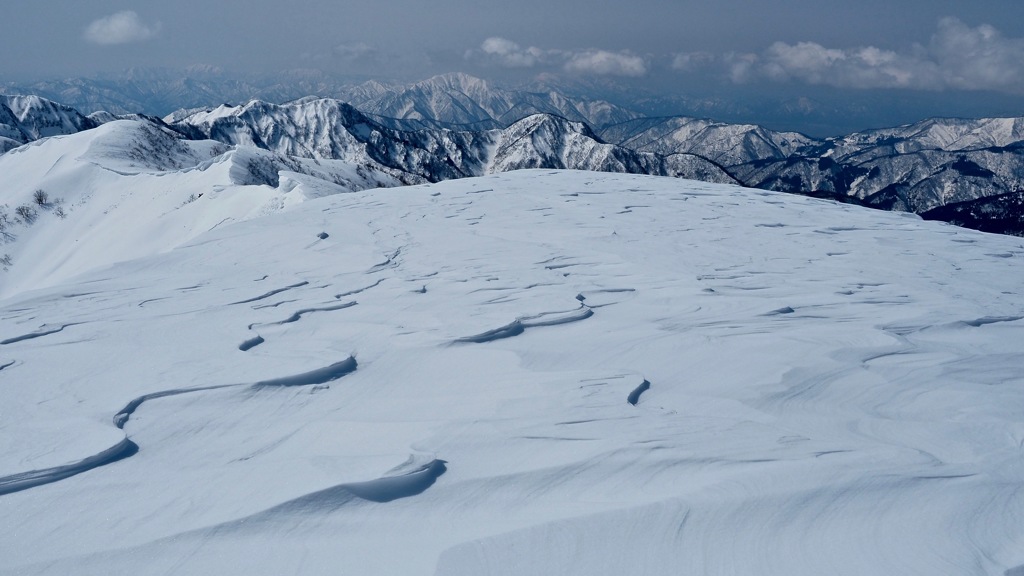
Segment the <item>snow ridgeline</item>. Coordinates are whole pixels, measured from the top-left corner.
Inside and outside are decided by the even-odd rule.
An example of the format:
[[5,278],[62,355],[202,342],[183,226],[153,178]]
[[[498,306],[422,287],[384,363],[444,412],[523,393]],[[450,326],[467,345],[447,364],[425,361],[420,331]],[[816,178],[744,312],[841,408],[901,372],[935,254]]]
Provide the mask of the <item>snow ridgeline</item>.
[[712,163],[691,155],[662,156],[634,152],[598,141],[585,125],[546,115],[532,116],[506,129],[480,133],[441,131],[404,132],[383,126],[348,105],[332,100],[315,100],[280,106],[260,102],[193,113],[172,128],[152,119],[118,120],[78,133],[40,140],[0,156],[0,170],[5,186],[0,192],[0,296],[58,281],[95,267],[170,249],[214,227],[280,210],[309,198],[373,188],[415,184],[533,167],[587,169],[615,172],[646,173],[728,182],[733,180]]
[[[733,124],[685,116],[649,118],[604,102],[567,97],[551,87],[537,86],[529,91],[497,90],[480,79],[451,73],[401,88],[373,82],[332,92],[340,100],[303,94],[270,96],[238,106],[181,109],[161,120],[133,113],[120,117],[168,124],[194,138],[208,138],[233,144],[242,143],[294,157],[344,159],[371,171],[381,169],[405,183],[442,180],[528,167],[567,168],[681,176],[715,182],[738,182],[745,186],[846,200],[888,210],[910,211],[959,225],[1006,234],[1024,235],[1024,215],[1019,202],[1024,183],[1024,118],[932,118],[904,126],[859,132],[838,137],[814,138],[795,132],[776,131],[752,124]],[[5,97],[9,107],[0,102],[0,151],[48,135],[73,133],[118,118],[110,113],[95,113],[86,118],[72,109],[35,96]],[[176,91],[177,106],[194,96]],[[262,91],[250,85],[243,101]],[[531,130],[543,136],[522,137]],[[537,116],[546,124],[537,131]]]
[[[754,190],[651,177],[533,170],[398,189],[364,191],[303,201],[291,209],[202,231],[179,246],[0,299],[0,423],[0,478],[72,464],[128,439],[140,448],[133,455],[75,475],[0,496],[0,516],[11,528],[0,541],[0,574],[164,572],[278,574],[342,571],[367,574],[674,574],[682,572],[783,575],[928,573],[1015,576],[1024,564],[1024,514],[1020,375],[1024,246],[1019,239],[982,234],[903,215]],[[340,358],[359,357],[358,369],[319,383]],[[301,386],[251,387],[255,383],[313,373]],[[122,406],[121,431],[110,418]]]
[[0,296],[53,283],[94,268],[171,249],[212,228],[281,210],[310,198],[375,187],[401,185],[402,181],[386,169],[368,170],[344,161],[319,161],[290,157],[248,146],[230,146],[214,141],[189,141],[165,127],[146,120],[119,120],[79,133],[40,140],[0,156],[0,172],[5,186],[0,191],[0,254],[4,264],[0,276]]

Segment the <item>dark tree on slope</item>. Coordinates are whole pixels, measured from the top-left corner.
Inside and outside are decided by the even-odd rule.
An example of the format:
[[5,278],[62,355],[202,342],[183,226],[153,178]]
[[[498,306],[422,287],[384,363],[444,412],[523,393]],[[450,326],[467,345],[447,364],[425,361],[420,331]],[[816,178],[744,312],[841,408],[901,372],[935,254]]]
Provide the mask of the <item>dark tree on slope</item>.
[[38,213],[29,205],[27,204],[16,207],[15,211],[16,215],[26,224],[32,224],[36,220]]

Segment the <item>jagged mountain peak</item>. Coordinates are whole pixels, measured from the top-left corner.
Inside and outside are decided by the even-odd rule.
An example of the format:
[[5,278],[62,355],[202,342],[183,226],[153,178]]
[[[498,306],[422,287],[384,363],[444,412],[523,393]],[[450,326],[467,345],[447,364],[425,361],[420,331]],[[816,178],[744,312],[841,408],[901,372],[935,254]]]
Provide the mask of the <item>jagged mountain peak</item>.
[[413,84],[412,87],[421,89],[428,88],[438,88],[459,90],[467,93],[473,91],[488,91],[492,89],[486,80],[461,72],[452,72],[434,76],[428,79]]
[[70,134],[96,127],[98,123],[68,106],[34,95],[0,95],[0,153],[21,145],[44,137]]
[[604,143],[585,122],[574,121],[561,116],[547,113],[536,113],[523,118],[512,124],[506,129],[507,133],[513,135],[528,134],[541,131],[545,131],[552,135],[565,134],[578,134],[602,144]]
[[349,101],[360,102],[365,102],[375,100],[381,98],[395,90],[393,86],[384,83],[376,79],[372,79],[362,83],[345,91],[345,96]]

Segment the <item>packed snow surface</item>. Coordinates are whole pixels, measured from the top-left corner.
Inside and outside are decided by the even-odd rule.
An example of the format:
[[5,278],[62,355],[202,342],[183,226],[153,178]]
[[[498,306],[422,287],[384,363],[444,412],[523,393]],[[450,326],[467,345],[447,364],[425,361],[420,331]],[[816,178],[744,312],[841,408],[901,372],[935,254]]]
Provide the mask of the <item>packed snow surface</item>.
[[[98,258],[55,283],[27,274],[0,306],[0,574],[46,574],[481,574],[1018,575],[1024,573],[1024,249],[1021,239],[973,232],[904,215],[737,187],[653,177],[533,170],[413,187],[348,193],[306,200],[271,214],[177,235],[155,230],[144,254],[125,252],[121,262],[84,252],[46,235],[25,236],[24,256],[48,246],[62,259]],[[136,217],[158,228],[165,204],[135,202]],[[124,226],[123,216],[106,223],[97,216],[92,226]]]

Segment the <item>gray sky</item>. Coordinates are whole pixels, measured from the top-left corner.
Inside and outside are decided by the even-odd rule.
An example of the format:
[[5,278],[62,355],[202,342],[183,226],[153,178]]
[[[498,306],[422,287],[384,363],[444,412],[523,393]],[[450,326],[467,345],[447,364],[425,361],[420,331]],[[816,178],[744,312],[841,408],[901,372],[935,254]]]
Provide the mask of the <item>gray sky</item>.
[[315,68],[331,74],[357,74],[415,81],[440,72],[465,71],[493,80],[525,80],[545,73],[578,80],[612,79],[639,87],[693,95],[755,92],[824,94],[838,90],[869,95],[884,92],[890,100],[905,91],[916,99],[957,100],[949,94],[979,94],[1009,102],[1024,96],[1024,1],[1008,0],[789,0],[780,3],[757,0],[584,0],[519,0],[515,2],[384,0],[365,2],[254,0],[137,0],[50,0],[46,2],[7,2],[4,8],[6,27],[0,38],[0,81],[82,76],[146,66],[179,67],[208,63],[229,72],[271,72],[296,68]]

